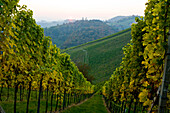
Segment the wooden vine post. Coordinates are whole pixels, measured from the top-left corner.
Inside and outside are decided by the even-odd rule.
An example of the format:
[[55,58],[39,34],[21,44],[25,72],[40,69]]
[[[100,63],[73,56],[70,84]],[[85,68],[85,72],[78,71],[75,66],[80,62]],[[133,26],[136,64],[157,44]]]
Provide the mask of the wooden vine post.
[[166,103],[168,99],[167,96],[168,88],[170,80],[170,30],[169,28],[168,39],[168,48],[165,60],[164,68],[164,72],[162,80],[161,90],[159,98],[159,100],[158,113],[166,113],[166,109],[167,105]]

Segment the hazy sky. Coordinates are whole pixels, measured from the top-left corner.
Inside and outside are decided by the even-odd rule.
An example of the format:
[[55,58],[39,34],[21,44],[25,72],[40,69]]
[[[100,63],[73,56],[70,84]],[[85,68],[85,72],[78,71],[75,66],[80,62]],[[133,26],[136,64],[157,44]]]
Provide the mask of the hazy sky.
[[144,16],[145,4],[148,0],[20,0],[19,4],[22,5],[27,5],[29,10],[30,9],[33,10],[34,14],[34,18],[38,21],[42,20],[46,20],[50,21],[54,20],[73,19],[81,19],[82,17],[86,17],[89,19],[99,19],[104,20],[109,19],[116,16],[122,16],[135,15],[139,15]]

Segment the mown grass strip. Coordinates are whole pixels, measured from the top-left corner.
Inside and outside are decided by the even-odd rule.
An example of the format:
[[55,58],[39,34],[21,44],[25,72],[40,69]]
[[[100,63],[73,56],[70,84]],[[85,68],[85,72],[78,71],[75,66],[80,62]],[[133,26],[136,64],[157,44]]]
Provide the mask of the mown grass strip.
[[80,105],[71,107],[71,108],[66,109],[68,110],[63,111],[63,113],[108,113],[105,106],[104,105],[102,98],[102,95],[94,95],[93,97],[87,100],[87,101]]

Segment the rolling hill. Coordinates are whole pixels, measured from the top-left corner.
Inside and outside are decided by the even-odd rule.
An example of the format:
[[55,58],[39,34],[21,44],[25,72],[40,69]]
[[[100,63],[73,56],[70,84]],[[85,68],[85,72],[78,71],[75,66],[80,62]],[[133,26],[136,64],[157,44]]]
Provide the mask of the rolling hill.
[[[130,28],[132,23],[135,23],[135,18],[140,16],[131,15],[133,16],[118,16],[110,19],[106,21],[96,20],[89,20],[85,19],[79,20],[69,19],[61,21],[57,21],[49,22],[44,21],[36,22],[43,27],[45,27],[44,30],[44,32],[45,36],[49,36],[52,38],[53,44],[54,44],[58,45],[56,46],[62,49],[80,45],[94,40],[99,39],[103,37],[107,36],[120,31]],[[50,27],[51,26],[53,27]]]
[[114,69],[119,66],[119,65],[123,56],[122,46],[123,48],[129,41],[130,43],[131,35],[131,30],[130,28],[125,30],[114,34],[97,40],[86,43],[81,45],[63,50],[61,51],[70,54],[72,60],[77,63],[81,62],[84,63],[88,64],[91,68],[89,74],[94,76],[95,78],[95,80],[93,82],[94,84],[97,83],[107,80],[113,72]]

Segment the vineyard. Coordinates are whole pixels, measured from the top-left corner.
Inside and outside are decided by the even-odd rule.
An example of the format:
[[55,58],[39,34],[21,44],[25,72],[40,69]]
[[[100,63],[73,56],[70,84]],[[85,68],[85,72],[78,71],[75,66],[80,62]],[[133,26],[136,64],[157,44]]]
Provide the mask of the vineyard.
[[[17,113],[18,112],[38,112],[36,113],[45,112],[60,112],[72,104],[79,103],[84,100],[91,97],[95,92],[96,87],[99,89],[98,94],[102,93],[104,99],[107,107],[111,112],[118,113],[150,113],[154,112],[165,113],[169,113],[170,109],[170,89],[169,85],[170,79],[169,69],[170,61],[170,0],[149,0],[146,4],[145,15],[144,17],[136,18],[136,24],[131,25],[131,36],[132,40],[123,48],[123,56],[122,61],[105,84],[104,84],[100,90],[97,85],[92,85],[79,70],[68,54],[60,52],[60,49],[53,45],[50,37],[44,36],[43,28],[37,25],[35,19],[33,19],[33,12],[26,7],[28,6],[22,6],[18,5],[19,0],[1,0],[0,3],[0,112],[3,112],[1,107],[7,112]],[[101,95],[97,95],[86,103],[84,106],[93,110],[91,107],[103,108],[105,113],[106,111],[102,103]],[[94,44],[101,39],[91,42]],[[97,105],[92,106],[94,101]],[[67,111],[72,110],[75,112],[74,108]],[[77,107],[80,111],[82,109]],[[129,32],[130,29],[126,30]]]
[[[134,112],[132,113],[139,112],[143,113],[149,111],[149,113],[153,112],[157,112],[159,108],[159,113],[168,113],[168,109],[167,111],[166,108],[170,108],[169,100],[166,105],[167,97],[167,92],[169,83],[168,81],[170,77],[168,73],[166,78],[166,79],[162,80],[164,72],[164,68],[166,68],[166,64],[164,65],[166,61],[167,50],[168,44],[168,36],[170,32],[170,0],[150,0],[146,3],[145,16],[146,17],[136,18],[137,24],[133,24],[131,28],[131,32],[132,38],[131,42],[123,48],[124,56],[120,65],[112,75],[109,80],[104,85],[102,90],[105,100],[110,111],[115,112],[121,112],[126,111],[129,113],[132,111]],[[166,94],[162,95],[164,91]],[[164,102],[160,102],[164,99]],[[169,69],[167,68],[167,73]],[[160,94],[160,99],[159,97]]]
[[108,36],[97,40],[74,47],[63,50],[60,52],[65,52],[69,54],[71,58],[75,63],[84,62],[89,65],[90,69],[89,71],[89,75],[93,75],[94,79],[95,78],[92,82],[94,84],[101,83],[99,82],[104,82],[110,78],[110,76],[116,68],[117,67],[119,67],[119,65],[121,62],[121,58],[123,57],[123,53],[122,49],[129,41],[130,43],[131,35],[131,29],[127,29],[125,30]]
[[[8,112],[32,112],[29,108],[30,100],[36,102],[37,112],[48,112],[49,102],[49,96],[51,99],[50,105],[51,107],[50,111],[54,111],[53,105],[55,99],[55,111],[63,109],[70,104],[78,102],[90,96],[94,91],[94,86],[88,81],[84,78],[83,74],[79,71],[77,67],[71,60],[69,54],[61,54],[59,48],[52,44],[50,37],[45,37],[42,28],[38,26],[33,18],[33,13],[31,10],[27,10],[27,6],[19,6],[18,4],[19,0],[1,0],[0,3],[0,53],[0,83],[1,87],[0,94],[0,99],[2,107],[7,111],[10,105],[5,107],[5,102],[9,101],[13,101],[13,110]],[[22,104],[19,102],[25,102],[25,111],[19,111],[17,104]],[[44,111],[42,111],[41,106],[40,107],[42,101],[46,103]],[[16,98],[20,95],[20,99]]]

